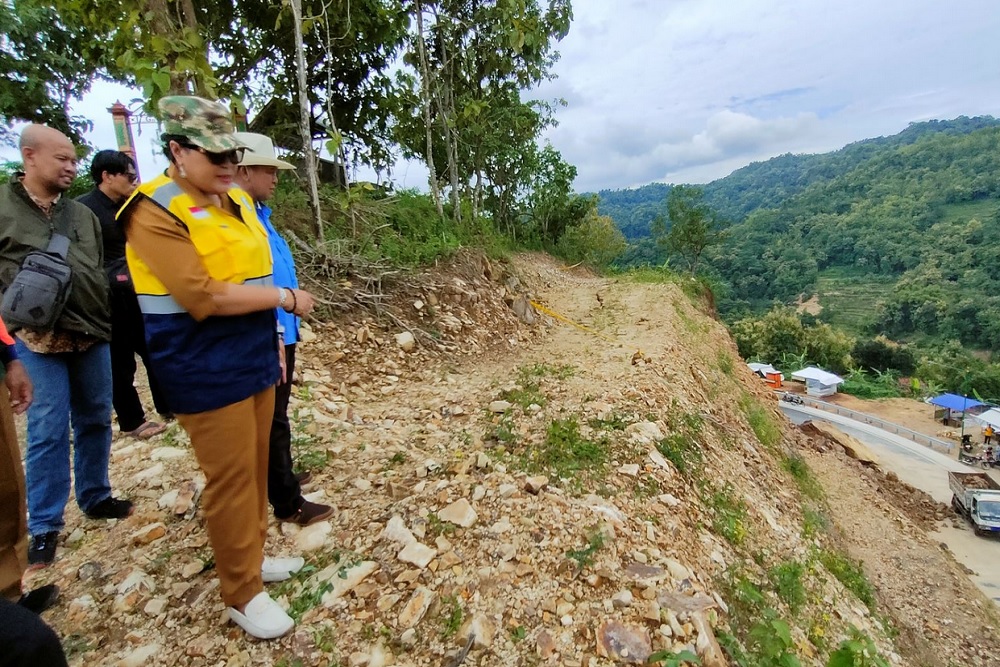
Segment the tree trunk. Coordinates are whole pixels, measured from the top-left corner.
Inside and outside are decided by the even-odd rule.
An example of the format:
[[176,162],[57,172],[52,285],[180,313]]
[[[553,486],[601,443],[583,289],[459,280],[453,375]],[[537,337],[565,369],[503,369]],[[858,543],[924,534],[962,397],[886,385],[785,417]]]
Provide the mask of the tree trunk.
[[318,177],[315,154],[312,145],[311,116],[302,31],[302,9],[301,0],[290,0],[293,15],[298,95],[300,114],[299,128],[303,144],[303,156],[309,189],[310,205],[313,216],[318,247],[322,248],[325,244],[324,231],[318,188]]
[[433,155],[433,139],[431,109],[430,76],[425,47],[423,21],[423,7],[421,1],[417,0],[415,4],[416,8],[417,34],[417,46],[421,77],[421,91],[422,109],[426,132],[426,158],[429,171],[429,184],[433,198],[439,217],[443,218],[444,214]]

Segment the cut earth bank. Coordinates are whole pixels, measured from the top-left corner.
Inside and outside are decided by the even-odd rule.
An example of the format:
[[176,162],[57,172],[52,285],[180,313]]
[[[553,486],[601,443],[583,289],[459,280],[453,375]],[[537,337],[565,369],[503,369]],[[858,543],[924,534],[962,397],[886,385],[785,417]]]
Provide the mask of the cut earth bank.
[[[643,663],[651,656],[696,652],[704,665],[770,665],[793,653],[806,665],[824,665],[846,638],[859,660],[876,650],[893,665],[996,665],[996,613],[955,561],[882,494],[875,475],[828,445],[787,425],[770,393],[745,369],[726,330],[677,284],[650,284],[594,277],[533,253],[501,263],[463,254],[445,268],[405,278],[378,300],[386,314],[379,322],[365,310],[345,309],[330,322],[313,324],[314,339],[303,346],[293,419],[297,460],[315,473],[309,492],[337,506],[334,519],[305,529],[272,523],[267,550],[272,556],[304,551],[311,566],[296,579],[269,587],[299,622],[293,634],[272,643],[251,642],[225,621],[197,499],[201,479],[184,434],[176,427],[149,442],[115,441],[112,471],[114,485],[137,500],[137,514],[110,527],[89,522],[72,509],[57,562],[29,583],[58,582],[65,600],[46,617],[61,634],[73,665],[545,665],[588,666]],[[525,310],[525,293],[581,326]]]

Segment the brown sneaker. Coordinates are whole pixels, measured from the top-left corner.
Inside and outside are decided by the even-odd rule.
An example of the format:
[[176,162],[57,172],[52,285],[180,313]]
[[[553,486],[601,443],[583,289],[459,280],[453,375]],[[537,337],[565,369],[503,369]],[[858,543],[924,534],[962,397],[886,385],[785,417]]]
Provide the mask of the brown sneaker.
[[304,485],[309,483],[312,479],[312,475],[310,471],[304,471],[295,474],[294,476],[296,480],[300,485]]
[[294,514],[288,517],[278,517],[279,521],[293,523],[302,526],[308,526],[328,518],[333,514],[334,510],[331,506],[305,501],[298,511]]

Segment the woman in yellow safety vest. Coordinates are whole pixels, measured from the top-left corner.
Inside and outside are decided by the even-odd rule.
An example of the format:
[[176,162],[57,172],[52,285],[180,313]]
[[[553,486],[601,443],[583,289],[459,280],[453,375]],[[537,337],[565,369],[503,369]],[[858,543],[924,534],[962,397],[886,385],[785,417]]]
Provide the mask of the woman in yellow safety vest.
[[196,97],[171,95],[158,103],[164,125],[164,150],[171,163],[164,174],[140,186],[118,214],[128,242],[127,262],[143,316],[151,366],[179,423],[188,432],[197,459],[206,476],[203,505],[223,598],[230,618],[255,637],[269,639],[283,635],[293,627],[293,620],[264,592],[263,583],[287,578],[304,565],[301,558],[266,559],[263,554],[267,525],[267,466],[275,384],[284,372],[275,314],[277,306],[301,316],[311,311],[315,301],[307,291],[272,285],[272,264],[267,235],[256,216],[252,198],[232,184],[243,149],[224,105]]

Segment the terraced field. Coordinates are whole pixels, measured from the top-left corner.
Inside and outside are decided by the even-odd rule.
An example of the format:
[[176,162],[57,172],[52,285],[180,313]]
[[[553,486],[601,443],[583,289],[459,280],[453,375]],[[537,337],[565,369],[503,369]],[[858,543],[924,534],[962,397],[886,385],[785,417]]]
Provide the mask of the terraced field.
[[819,275],[817,283],[817,291],[825,319],[834,326],[855,334],[861,334],[874,317],[876,304],[892,287],[897,280],[892,277],[857,273],[847,269],[836,268],[826,270]]

